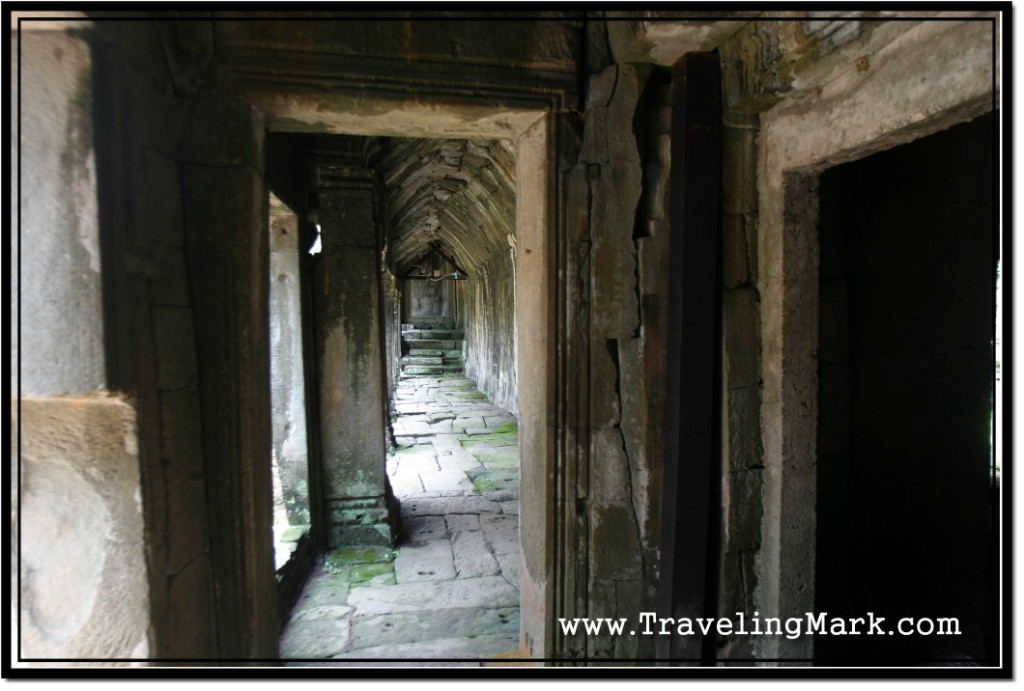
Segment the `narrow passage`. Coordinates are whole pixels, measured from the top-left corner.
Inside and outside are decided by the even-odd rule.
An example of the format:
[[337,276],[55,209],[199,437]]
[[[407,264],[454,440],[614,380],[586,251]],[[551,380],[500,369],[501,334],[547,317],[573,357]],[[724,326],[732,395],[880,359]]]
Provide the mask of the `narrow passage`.
[[311,576],[282,636],[281,657],[330,660],[363,659],[459,659],[468,664],[519,648],[518,427],[514,416],[489,402],[460,371],[411,375],[408,366],[396,390],[397,418],[392,422],[398,450],[387,461],[388,475],[401,506],[399,539],[393,548],[357,546],[333,550]]

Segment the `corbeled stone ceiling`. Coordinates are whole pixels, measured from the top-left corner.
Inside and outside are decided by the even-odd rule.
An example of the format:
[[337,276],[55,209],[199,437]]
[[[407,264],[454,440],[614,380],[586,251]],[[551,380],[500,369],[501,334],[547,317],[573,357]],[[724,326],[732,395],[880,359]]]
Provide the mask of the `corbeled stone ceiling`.
[[419,139],[388,138],[379,140],[381,147],[374,166],[384,185],[389,260],[397,275],[402,275],[429,250],[431,243],[439,242],[443,252],[451,256],[472,277],[479,268],[509,250],[511,237],[515,231],[515,155],[513,143],[506,140]]

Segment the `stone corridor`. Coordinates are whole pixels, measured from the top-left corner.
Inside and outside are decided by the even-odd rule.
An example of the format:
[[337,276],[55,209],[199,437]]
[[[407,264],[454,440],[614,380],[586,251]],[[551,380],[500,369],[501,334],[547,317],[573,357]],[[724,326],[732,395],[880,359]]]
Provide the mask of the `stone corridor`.
[[433,660],[441,664],[480,665],[480,660],[519,648],[518,427],[514,416],[489,402],[472,381],[455,372],[436,375],[404,375],[397,387],[393,429],[397,447],[387,460],[387,471],[395,495],[401,505],[399,537],[394,547],[345,547],[332,551],[310,577],[281,638],[281,656],[296,665],[351,664],[342,660]]

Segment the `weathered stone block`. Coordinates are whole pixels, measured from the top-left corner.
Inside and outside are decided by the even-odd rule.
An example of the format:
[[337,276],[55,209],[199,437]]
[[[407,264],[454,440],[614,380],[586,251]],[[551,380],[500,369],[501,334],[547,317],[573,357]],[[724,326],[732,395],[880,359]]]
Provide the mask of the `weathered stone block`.
[[626,505],[595,507],[592,513],[590,543],[590,560],[592,577],[608,581],[639,579],[641,575],[641,546],[636,518],[631,508]]
[[725,289],[734,289],[750,282],[750,276],[747,237],[744,217],[736,214],[724,214],[722,218],[722,245],[723,249],[722,264],[722,284]]
[[332,547],[343,545],[388,545],[392,540],[392,522],[391,509],[385,496],[376,497],[347,499],[328,499],[327,516],[329,525],[328,536],[328,544]]
[[722,130],[722,212],[726,215],[755,213],[758,207],[757,170],[757,130],[749,127],[742,128],[725,126]]
[[620,424],[621,404],[619,398],[619,377],[617,340],[595,340],[591,352],[591,378],[590,383],[589,420],[592,427],[609,428]]
[[616,428],[591,430],[591,459],[590,496],[599,506],[608,506],[631,507],[632,497],[628,489],[630,481],[630,469],[621,430]]
[[757,291],[752,289],[737,289],[723,292],[722,318],[724,339],[724,384],[730,388],[757,386],[761,380],[761,350],[760,303]]
[[725,450],[730,470],[740,470],[762,467],[764,465],[760,423],[761,395],[760,386],[738,389],[730,389],[725,392],[726,415],[723,421],[725,429]]
[[[168,609],[166,623],[167,657],[187,657],[206,656],[213,649],[215,624],[211,615],[213,594],[212,570],[208,554],[197,557],[180,571],[169,576],[168,601],[180,604]],[[181,606],[180,603],[187,603],[192,606]]]
[[255,171],[262,171],[264,163],[263,147],[265,127],[263,117],[260,112],[248,103],[218,98],[206,100],[194,99],[189,101],[185,114],[185,136],[183,140],[187,145],[186,159],[194,164],[216,166],[246,166]]
[[594,301],[602,308],[593,313],[593,332],[597,337],[624,338],[634,336],[639,326],[636,255],[633,239],[637,207],[640,201],[642,172],[631,120],[640,94],[636,70],[630,66],[612,66],[592,82],[593,96],[604,101],[603,92],[610,88],[608,106],[588,112],[580,158],[582,162],[600,164],[598,176],[591,175],[591,206],[589,223],[593,244],[591,259],[591,278]]
[[328,530],[328,546],[334,546],[349,544],[376,545],[390,545],[392,540],[391,528],[388,524],[376,523],[378,524],[353,526],[341,525],[331,526]]
[[182,477],[201,475],[203,470],[202,428],[198,395],[195,389],[187,388],[164,391],[159,393],[160,409],[160,434],[161,456],[168,460],[168,474]]
[[[149,584],[143,541],[143,524],[135,409],[115,397],[97,396],[69,398],[23,398],[12,402],[12,415],[20,415],[20,457],[21,471],[19,556],[21,560],[20,601],[21,652],[27,658],[146,657],[150,622]],[[193,602],[206,574],[205,563],[195,560],[192,573],[179,575],[183,580],[195,574]],[[203,623],[194,620],[189,636],[200,637]]]
[[174,573],[180,570],[200,553],[208,550],[207,522],[205,518],[206,494],[204,477],[179,478],[168,491],[168,533],[169,531],[167,565],[168,571]]
[[[638,580],[625,580],[615,582],[615,617],[626,617],[630,619],[627,623],[625,632],[628,634],[642,608],[642,583]],[[637,657],[637,653],[640,643],[646,639],[639,637],[627,635],[617,637],[615,644],[615,656],[620,659],[629,659]]]
[[198,384],[198,375],[196,359],[196,347],[191,309],[167,306],[154,306],[152,310],[156,342],[158,346],[158,385],[160,389],[167,390],[194,387]]
[[761,470],[730,471],[728,478],[726,505],[726,543],[725,548],[727,552],[736,552],[759,549],[761,536],[762,498],[763,475]]

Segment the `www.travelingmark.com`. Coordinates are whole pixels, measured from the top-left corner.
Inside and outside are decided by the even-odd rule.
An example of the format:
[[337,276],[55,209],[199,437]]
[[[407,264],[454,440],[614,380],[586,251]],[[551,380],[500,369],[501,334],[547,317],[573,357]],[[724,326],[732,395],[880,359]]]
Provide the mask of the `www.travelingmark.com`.
[[662,617],[654,612],[641,612],[636,627],[627,630],[628,618],[558,618],[563,635],[651,636],[656,635],[707,635],[714,632],[721,636],[740,635],[762,636],[781,635],[791,640],[810,634],[842,636],[846,635],[955,636],[961,635],[959,620],[955,617],[903,617],[897,620],[894,626],[886,626],[886,617],[877,616],[871,612],[862,617],[829,617],[827,613],[807,613],[799,617],[762,617],[755,611],[752,617],[738,611],[735,617],[681,618]]

